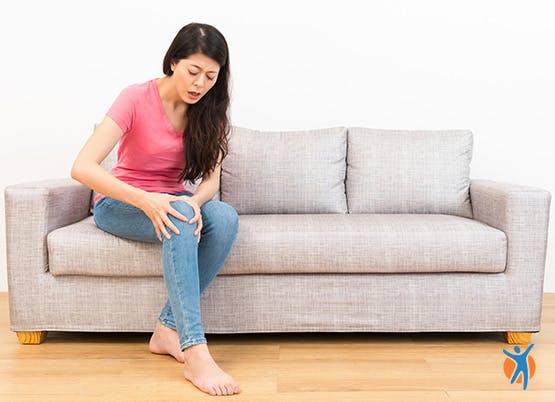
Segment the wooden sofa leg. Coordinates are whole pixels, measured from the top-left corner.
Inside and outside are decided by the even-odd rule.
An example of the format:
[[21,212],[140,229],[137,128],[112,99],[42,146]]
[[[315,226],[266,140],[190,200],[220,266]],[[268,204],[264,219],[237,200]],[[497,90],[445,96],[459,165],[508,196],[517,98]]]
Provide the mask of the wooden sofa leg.
[[530,342],[532,333],[530,332],[504,332],[503,334],[505,339],[507,343],[512,344],[529,344]]
[[39,344],[43,342],[46,338],[48,331],[28,331],[22,332],[20,331],[16,333],[20,344]]

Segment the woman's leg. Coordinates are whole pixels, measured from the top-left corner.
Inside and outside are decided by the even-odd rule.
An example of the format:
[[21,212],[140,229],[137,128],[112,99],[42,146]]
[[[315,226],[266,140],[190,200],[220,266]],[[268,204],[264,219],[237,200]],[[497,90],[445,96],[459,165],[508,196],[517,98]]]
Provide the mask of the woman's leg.
[[[200,242],[198,245],[198,263],[199,285],[199,293],[202,294],[219,272],[223,266],[229,254],[236,239],[238,230],[238,215],[234,208],[228,204],[217,200],[210,200],[201,205],[201,211],[203,223]],[[170,328],[176,329],[175,319],[172,312],[170,300],[168,299],[159,316],[159,321]]]
[[[150,346],[153,353],[171,354],[183,364],[184,377],[200,389],[212,395],[226,395],[240,392],[240,388],[233,378],[221,369],[213,359],[208,350],[200,316],[200,280],[204,280],[207,285],[216,275],[224,255],[228,253],[229,249],[208,252],[206,257],[200,258],[212,269],[199,276],[197,255],[203,238],[199,244],[194,232],[198,226],[167,215],[180,231],[179,236],[168,228],[171,240],[163,236],[163,274],[169,297],[170,310],[173,314],[177,331],[165,328],[163,324],[157,324]],[[113,234],[135,240],[151,242],[160,242],[150,219],[138,208],[114,199],[106,197],[96,203],[94,209],[94,220],[98,227]],[[203,231],[213,236],[215,232],[222,232],[222,239],[236,236],[238,219],[232,220],[223,230],[217,225],[207,225],[203,214]],[[200,209],[208,216],[233,216],[229,205],[209,202]],[[171,205],[189,220],[195,215],[192,207],[184,201],[174,201]],[[154,335],[158,333],[158,340],[154,340]],[[180,352],[176,352],[178,342]]]
[[[171,240],[162,236],[163,242],[163,271],[171,309],[173,321],[179,336],[181,350],[198,343],[206,343],[200,315],[200,286],[198,253],[200,245],[194,233],[197,225],[184,222],[168,214],[168,216],[180,231],[179,236],[170,230]],[[134,240],[152,242],[159,242],[152,223],[142,210],[121,201],[106,197],[95,203],[94,214],[95,223],[98,227],[112,234]],[[194,211],[188,203],[181,201],[172,202],[172,206],[190,220],[194,215]],[[212,271],[202,275],[203,281],[211,281],[217,273]],[[222,257],[217,253],[206,260],[215,259],[219,261]],[[231,207],[226,204],[222,203],[219,210],[226,210]],[[206,210],[218,210],[217,206],[213,208],[200,208]],[[211,232],[203,226],[206,232]],[[209,201],[202,207],[208,206]],[[217,265],[212,262],[211,266]]]

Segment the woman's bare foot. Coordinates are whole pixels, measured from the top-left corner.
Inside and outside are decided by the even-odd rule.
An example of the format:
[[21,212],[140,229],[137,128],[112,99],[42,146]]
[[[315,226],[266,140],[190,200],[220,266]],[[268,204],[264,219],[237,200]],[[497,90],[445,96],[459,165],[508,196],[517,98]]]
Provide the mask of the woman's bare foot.
[[203,391],[211,395],[232,395],[241,391],[239,386],[232,377],[223,371],[216,363],[210,354],[206,343],[201,343],[189,347],[184,350],[184,376],[196,386]]
[[176,331],[158,322],[149,343],[149,349],[152,353],[159,354],[168,354],[174,356],[180,363],[184,363],[184,355],[180,348],[180,344],[179,337]]

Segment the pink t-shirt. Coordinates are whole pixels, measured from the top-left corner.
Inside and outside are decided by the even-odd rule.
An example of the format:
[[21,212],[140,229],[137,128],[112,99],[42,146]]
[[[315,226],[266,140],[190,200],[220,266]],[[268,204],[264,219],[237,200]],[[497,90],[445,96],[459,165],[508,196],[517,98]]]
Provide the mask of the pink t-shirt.
[[[124,88],[120,93],[106,114],[118,124],[124,133],[120,140],[117,155],[117,163],[110,171],[112,175],[132,186],[151,192],[162,192],[177,193],[187,190],[182,182],[178,182],[178,178],[185,165],[184,149],[182,140],[183,130],[177,133],[164,109],[155,78],[142,83],[133,84]],[[99,193],[93,198],[95,202],[106,195]]]

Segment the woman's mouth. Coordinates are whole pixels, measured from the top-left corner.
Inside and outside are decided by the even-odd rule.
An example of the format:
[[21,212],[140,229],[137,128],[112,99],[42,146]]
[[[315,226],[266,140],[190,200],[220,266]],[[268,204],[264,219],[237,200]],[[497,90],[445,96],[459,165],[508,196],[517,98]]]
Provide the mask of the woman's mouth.
[[196,100],[200,97],[200,93],[199,92],[189,91],[188,94],[191,99]]

